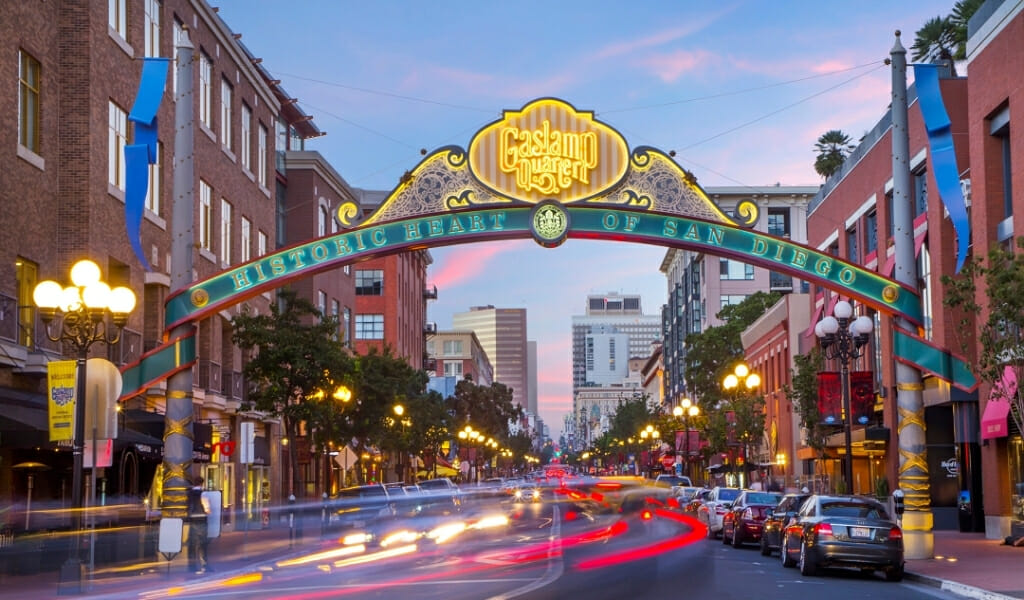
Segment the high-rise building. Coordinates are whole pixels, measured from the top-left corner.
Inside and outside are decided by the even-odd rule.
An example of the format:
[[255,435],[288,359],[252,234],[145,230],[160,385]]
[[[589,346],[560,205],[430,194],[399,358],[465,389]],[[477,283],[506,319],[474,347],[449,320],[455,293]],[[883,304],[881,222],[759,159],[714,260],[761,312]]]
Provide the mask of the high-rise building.
[[514,308],[496,308],[492,305],[471,308],[468,312],[453,314],[453,329],[473,331],[490,360],[494,370],[494,380],[512,388],[514,402],[525,409],[528,407],[528,378],[526,309]]
[[646,357],[650,355],[652,343],[661,341],[661,318],[656,315],[643,315],[640,296],[610,293],[603,295],[588,295],[585,315],[572,316],[573,367],[573,395],[582,387],[617,384],[629,376],[629,359],[636,357]]
[[528,401],[526,407],[528,412],[534,415],[538,415],[538,394],[537,345],[537,341],[527,341],[527,397]]

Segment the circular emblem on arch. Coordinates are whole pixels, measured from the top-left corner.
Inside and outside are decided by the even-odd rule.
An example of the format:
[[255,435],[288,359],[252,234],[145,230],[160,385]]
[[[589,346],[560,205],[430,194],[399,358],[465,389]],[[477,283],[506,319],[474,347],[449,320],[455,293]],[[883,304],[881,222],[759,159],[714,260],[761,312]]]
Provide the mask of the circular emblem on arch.
[[892,285],[889,285],[882,289],[882,299],[887,302],[891,304],[896,302],[899,297],[899,291],[897,287]]
[[209,295],[207,291],[202,289],[197,289],[192,292],[190,298],[192,303],[195,307],[200,308],[204,307],[209,301]]
[[531,231],[535,240],[542,246],[551,248],[556,247],[565,241],[570,224],[569,214],[561,204],[554,200],[545,200],[535,205],[531,212]]

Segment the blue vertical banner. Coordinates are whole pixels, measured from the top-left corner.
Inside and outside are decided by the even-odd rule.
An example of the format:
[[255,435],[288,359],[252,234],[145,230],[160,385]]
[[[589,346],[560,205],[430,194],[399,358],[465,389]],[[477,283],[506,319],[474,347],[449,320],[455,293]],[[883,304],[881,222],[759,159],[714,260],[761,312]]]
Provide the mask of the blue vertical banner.
[[148,272],[152,270],[141,247],[141,224],[145,208],[144,204],[149,184],[149,165],[157,163],[157,121],[156,114],[163,97],[170,59],[157,57],[148,57],[143,60],[143,67],[136,99],[128,118],[135,124],[135,136],[134,143],[125,147],[126,182],[125,205],[126,231],[131,246],[137,257]]
[[957,165],[950,120],[943,101],[939,84],[938,65],[926,64],[913,64],[918,100],[928,138],[934,174],[938,187],[940,197],[949,215],[957,237],[957,259],[956,272],[959,273],[965,261],[970,241],[970,225],[965,200],[963,196]]

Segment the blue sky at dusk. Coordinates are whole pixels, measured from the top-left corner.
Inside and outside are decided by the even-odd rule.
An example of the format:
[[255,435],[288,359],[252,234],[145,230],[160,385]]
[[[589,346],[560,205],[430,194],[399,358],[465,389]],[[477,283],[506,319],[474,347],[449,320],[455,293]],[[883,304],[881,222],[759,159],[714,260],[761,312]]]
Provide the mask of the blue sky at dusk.
[[[617,129],[631,146],[648,145],[676,153],[677,163],[694,173],[701,186],[818,185],[822,180],[813,170],[815,140],[826,130],[841,129],[857,139],[874,125],[889,105],[891,74],[885,63],[898,28],[909,50],[915,31],[929,18],[948,15],[954,0],[826,2],[736,1],[638,2],[389,2],[229,0],[214,3],[223,19],[327,135],[308,143],[307,149],[319,151],[353,187],[392,190],[401,175],[421,161],[420,150],[452,144],[467,147],[475,131],[535,98],[558,97]],[[528,337],[538,342],[540,412],[557,440],[563,415],[571,409],[571,315],[583,313],[587,293],[641,293],[645,312],[659,315],[668,287],[660,269],[664,248],[619,243],[571,240],[551,251],[525,240],[435,248],[428,280],[439,288],[427,316],[442,329],[451,328],[452,314],[479,304],[528,309]]]

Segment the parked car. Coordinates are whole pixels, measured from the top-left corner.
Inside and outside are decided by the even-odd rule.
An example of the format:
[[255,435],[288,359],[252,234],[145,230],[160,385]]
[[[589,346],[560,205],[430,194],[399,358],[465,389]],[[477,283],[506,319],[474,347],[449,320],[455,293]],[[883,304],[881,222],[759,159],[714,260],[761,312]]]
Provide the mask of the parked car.
[[688,512],[697,516],[699,509],[707,499],[711,491],[709,488],[698,488],[683,507],[684,512]]
[[807,499],[798,513],[796,521],[784,530],[781,552],[783,566],[799,566],[802,576],[813,576],[820,567],[852,567],[867,571],[882,570],[889,581],[900,581],[904,574],[904,549],[902,531],[889,516],[885,506],[873,498],[857,496],[836,496],[814,495]]
[[723,516],[722,539],[724,544],[730,544],[739,549],[746,541],[759,542],[762,535],[762,526],[768,510],[774,508],[778,503],[781,496],[777,493],[752,490],[743,490],[733,503],[731,509]]
[[777,506],[767,512],[763,525],[760,544],[761,554],[768,557],[773,551],[781,547],[782,533],[786,527],[794,520],[800,508],[810,495],[809,493],[791,493],[782,497]]
[[712,540],[722,532],[722,520],[725,514],[731,507],[732,503],[739,495],[741,491],[739,488],[723,487],[719,486],[712,489],[698,509],[697,515],[699,520],[707,526],[707,537]]
[[689,477],[670,474],[659,474],[656,478],[656,483],[666,484],[672,487],[692,487],[692,483]]

